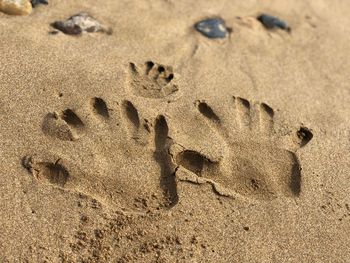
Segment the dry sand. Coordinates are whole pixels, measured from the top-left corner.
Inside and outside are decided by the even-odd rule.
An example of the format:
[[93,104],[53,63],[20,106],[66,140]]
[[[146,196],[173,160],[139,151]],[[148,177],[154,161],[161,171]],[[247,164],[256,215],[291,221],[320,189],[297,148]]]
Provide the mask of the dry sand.
[[[51,0],[48,6],[40,5],[28,16],[10,16],[0,12],[0,202],[0,262],[350,262],[350,132],[350,90],[349,85],[350,51],[350,2],[345,0],[281,1],[185,1],[165,0],[133,1]],[[52,22],[65,19],[81,11],[88,12],[113,33],[84,33],[80,36],[49,34]],[[194,30],[193,24],[207,17],[221,17],[233,31],[225,39],[209,39]],[[293,28],[291,33],[280,30],[267,31],[255,18],[261,11],[283,18]]]

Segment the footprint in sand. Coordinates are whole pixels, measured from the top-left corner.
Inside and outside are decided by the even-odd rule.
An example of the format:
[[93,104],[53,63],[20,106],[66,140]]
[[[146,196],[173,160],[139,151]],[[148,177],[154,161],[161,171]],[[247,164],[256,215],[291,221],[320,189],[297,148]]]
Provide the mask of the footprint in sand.
[[215,158],[208,156],[202,151],[203,147],[199,145],[198,149],[185,148],[179,144],[172,146],[171,152],[175,162],[189,174],[178,179],[198,183],[208,183],[212,184],[217,193],[226,196],[235,197],[239,196],[251,199],[264,200],[270,200],[279,196],[299,197],[302,187],[301,165],[294,151],[304,146],[312,139],[312,133],[307,128],[303,127],[291,137],[282,136],[275,132],[274,125],[274,110],[265,103],[253,103],[243,98],[233,97],[229,107],[232,111],[219,114],[220,110],[215,110],[204,101],[197,101],[196,106],[199,115],[195,123],[202,119],[210,128],[200,125],[196,125],[192,134],[196,134],[196,129],[213,131],[216,136],[221,137],[227,146],[227,150],[221,157]]
[[102,98],[94,97],[84,105],[80,105],[77,109],[68,108],[62,111],[47,114],[43,121],[42,126],[43,133],[54,141],[61,140],[60,144],[55,143],[54,153],[33,153],[22,158],[22,164],[32,175],[38,183],[54,186],[69,191],[82,193],[108,204],[139,210],[166,208],[176,204],[177,200],[175,177],[175,167],[168,152],[168,145],[172,142],[168,137],[168,128],[166,118],[161,115],[154,119],[141,118],[137,109],[131,101],[126,100],[110,108]]
[[151,61],[147,61],[142,65],[137,65],[134,63],[129,63],[129,73],[128,86],[131,91],[134,95],[147,98],[160,99],[169,96],[174,93],[178,92],[178,88],[176,84],[174,84],[175,79],[175,75],[173,71],[172,67],[158,64]]

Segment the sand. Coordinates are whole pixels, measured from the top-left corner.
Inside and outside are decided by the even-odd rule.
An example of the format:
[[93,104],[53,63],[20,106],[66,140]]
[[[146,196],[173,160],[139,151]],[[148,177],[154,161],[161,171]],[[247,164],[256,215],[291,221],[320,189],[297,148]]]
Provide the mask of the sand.
[[[175,1],[171,0],[133,1],[51,0],[48,5],[38,5],[29,16],[10,16],[0,12],[0,208],[0,262],[350,262],[349,238],[350,234],[350,108],[349,69],[350,3],[346,1]],[[77,36],[54,32],[51,23],[64,20],[80,12],[87,12],[110,32],[83,33]],[[204,18],[221,17],[232,31],[225,39],[209,39],[196,31],[193,25]],[[289,24],[291,31],[266,30],[256,18],[262,12],[277,16]]]

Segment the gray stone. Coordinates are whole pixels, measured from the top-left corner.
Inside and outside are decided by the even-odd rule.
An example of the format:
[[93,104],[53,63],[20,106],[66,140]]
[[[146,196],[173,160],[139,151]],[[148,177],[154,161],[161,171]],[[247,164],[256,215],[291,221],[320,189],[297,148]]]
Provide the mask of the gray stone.
[[34,9],[37,5],[41,4],[48,5],[48,1],[46,0],[30,0],[32,6]]
[[219,18],[209,18],[211,19],[206,19],[199,22],[195,24],[195,27],[197,31],[198,31],[205,36],[209,38],[225,38],[228,34],[229,32],[225,25],[225,23],[223,19]]
[[257,17],[257,19],[268,29],[272,29],[279,28],[286,31],[291,31],[291,29],[287,24],[286,22],[276,17],[266,14],[262,14]]
[[56,29],[61,31],[66,34],[73,35],[78,35],[82,33],[83,32],[90,32],[88,33],[97,32],[104,32],[104,29],[100,23],[88,14],[84,12],[82,12],[75,15],[64,21],[57,21],[51,24]]

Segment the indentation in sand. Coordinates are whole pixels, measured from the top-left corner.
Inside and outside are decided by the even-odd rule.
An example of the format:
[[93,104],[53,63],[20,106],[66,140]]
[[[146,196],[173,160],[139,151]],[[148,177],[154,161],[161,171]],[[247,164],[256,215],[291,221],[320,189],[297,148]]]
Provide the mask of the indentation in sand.
[[42,124],[42,129],[45,134],[55,137],[62,140],[74,141],[80,138],[82,134],[84,134],[85,130],[85,126],[83,122],[73,110],[69,108],[60,112],[48,113],[45,117]]
[[212,184],[217,193],[227,196],[235,196],[240,195],[249,198],[261,200],[270,200],[279,196],[296,197],[300,196],[302,179],[300,163],[294,151],[289,149],[283,137],[275,133],[274,126],[274,110],[265,103],[253,103],[245,98],[233,97],[230,107],[232,111],[224,113],[231,115],[221,118],[206,101],[197,101],[196,106],[200,114],[213,132],[224,140],[228,149],[227,154],[220,160],[212,160],[196,150],[183,148],[175,150],[174,162],[203,179],[197,182],[205,181]]
[[55,162],[38,162],[33,159],[33,156],[25,156],[22,161],[23,166],[28,169],[37,180],[43,183],[47,183],[55,185],[60,187],[64,187],[66,183],[69,179],[70,175],[67,169],[63,165],[59,163],[60,159]]
[[156,119],[155,126],[154,130],[155,130],[155,148],[154,156],[159,165],[161,169],[161,179],[160,183],[163,190],[169,202],[166,206],[174,206],[178,201],[178,196],[175,177],[175,167],[173,163],[170,155],[168,151],[169,147],[172,142],[168,136],[169,129],[166,121],[165,117],[161,115]]
[[94,97],[96,98],[91,99],[91,106],[94,113],[102,117],[103,118],[108,119],[109,117],[109,112],[106,104],[104,100],[100,98]]
[[[173,141],[168,136],[169,131],[166,119],[163,115],[150,119],[143,118],[133,102],[127,100],[116,104],[116,108],[109,108],[105,100],[99,97],[94,97],[86,101],[86,105],[77,105],[79,115],[73,110],[69,108],[58,113],[48,114],[44,119],[42,126],[44,134],[61,140],[76,141],[64,147],[73,147],[79,151],[79,158],[76,157],[73,150],[52,149],[55,157],[49,157],[51,153],[34,153],[24,158],[22,164],[40,182],[44,182],[72,192],[82,193],[97,199],[106,204],[129,206],[137,210],[143,209],[148,210],[149,206],[167,208],[174,206],[178,200],[175,178],[175,166],[169,153],[169,148]],[[144,159],[153,164],[153,170],[159,173],[145,172],[143,179],[133,172],[123,172],[123,166],[134,167],[138,165],[137,169],[144,170],[150,169],[138,162]],[[39,156],[35,160],[32,156]],[[116,155],[115,151],[121,154]],[[60,161],[52,161],[56,159]]]
[[134,63],[129,63],[129,75],[128,86],[130,90],[134,95],[147,98],[160,99],[168,96],[178,91],[178,88],[174,81],[175,76],[172,67],[158,64],[151,61],[147,61],[142,65],[137,65]]

